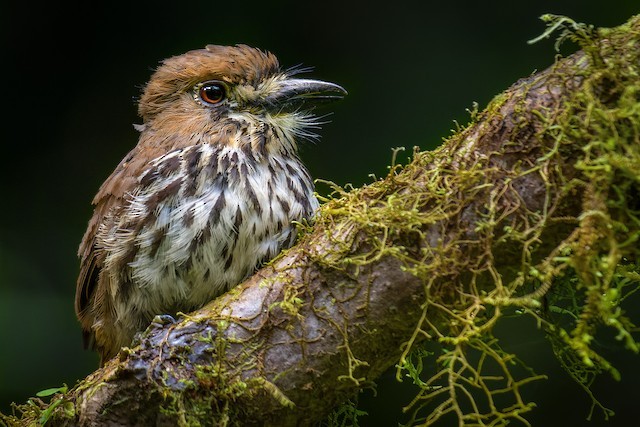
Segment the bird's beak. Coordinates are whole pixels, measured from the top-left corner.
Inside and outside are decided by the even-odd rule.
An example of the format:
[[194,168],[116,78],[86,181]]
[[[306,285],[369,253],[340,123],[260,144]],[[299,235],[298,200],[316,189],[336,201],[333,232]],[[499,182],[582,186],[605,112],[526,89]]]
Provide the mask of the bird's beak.
[[287,79],[281,81],[277,90],[266,97],[265,102],[267,106],[279,111],[286,110],[296,110],[307,104],[314,104],[334,101],[342,99],[347,95],[347,91],[339,85],[332,83],[318,80],[308,79]]

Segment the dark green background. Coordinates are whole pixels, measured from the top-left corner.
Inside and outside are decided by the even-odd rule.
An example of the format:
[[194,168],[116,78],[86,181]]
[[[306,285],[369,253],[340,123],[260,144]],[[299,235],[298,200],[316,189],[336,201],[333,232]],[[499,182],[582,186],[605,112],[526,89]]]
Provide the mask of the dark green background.
[[[186,2],[100,6],[92,1],[72,8],[51,2],[36,6],[26,2],[0,6],[4,106],[0,200],[0,410],[6,411],[10,400],[23,401],[40,389],[74,383],[95,368],[96,356],[82,350],[80,332],[72,310],[77,270],[76,249],[91,212],[90,201],[100,184],[135,143],[137,135],[131,124],[139,122],[133,100],[160,59],[211,43],[224,44],[245,43],[273,51],[285,67],[299,64],[316,66],[311,76],[338,82],[350,91],[347,99],[333,108],[332,123],[325,126],[321,143],[304,146],[302,154],[314,177],[359,185],[385,173],[394,146],[435,148],[457,121],[467,122],[466,110],[475,100],[482,106],[516,80],[553,63],[555,54],[551,40],[530,46],[525,43],[545,29],[537,17],[546,12],[562,14],[600,26],[615,26],[640,10],[637,0],[510,1],[380,2],[277,2],[248,0],[243,2]],[[520,351],[523,359],[552,376],[549,381],[532,385],[526,393],[540,405],[532,418],[534,425],[587,425],[588,397],[556,367],[547,345],[531,322],[517,321],[501,325],[511,350]],[[628,425],[640,412],[637,401],[638,356],[614,351],[611,356],[619,361],[624,380],[618,384],[605,378],[596,384],[602,400],[620,414],[608,425]],[[378,398],[364,402],[373,415],[362,420],[362,425],[395,425],[397,407],[408,402],[409,396],[389,388],[383,379]],[[600,413],[589,425],[602,425]]]

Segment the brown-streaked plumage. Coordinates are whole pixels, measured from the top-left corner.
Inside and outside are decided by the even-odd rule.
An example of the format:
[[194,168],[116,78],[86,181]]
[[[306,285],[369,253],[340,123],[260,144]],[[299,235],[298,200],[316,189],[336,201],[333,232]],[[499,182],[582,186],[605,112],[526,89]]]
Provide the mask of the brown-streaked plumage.
[[114,356],[122,346],[129,345],[135,333],[144,329],[155,316],[196,309],[240,282],[261,264],[292,244],[296,235],[293,222],[311,217],[318,206],[312,180],[296,152],[299,139],[316,137],[312,130],[320,125],[310,106],[318,102],[340,99],[347,93],[341,86],[322,81],[296,78],[295,71],[282,70],[274,55],[245,45],[229,46],[210,46],[164,60],[146,86],[139,102],[139,113],[143,121],[137,146],[130,151],[102,185],[93,201],[95,209],[79,249],[81,265],[77,284],[75,308],[86,339],[101,355],[101,363]]

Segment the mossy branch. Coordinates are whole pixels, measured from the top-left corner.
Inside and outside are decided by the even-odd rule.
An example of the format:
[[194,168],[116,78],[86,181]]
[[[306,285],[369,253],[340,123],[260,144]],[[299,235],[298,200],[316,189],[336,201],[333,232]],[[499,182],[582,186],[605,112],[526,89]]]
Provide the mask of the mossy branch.
[[[409,407],[415,424],[430,425],[447,416],[456,418],[459,425],[503,425],[514,418],[527,424],[526,414],[535,404],[522,399],[519,389],[544,376],[532,373],[518,378],[511,368],[518,358],[503,351],[491,331],[499,317],[515,309],[534,318],[550,338],[559,360],[587,391],[595,373],[620,374],[591,344],[597,327],[612,331],[623,347],[638,353],[637,330],[620,305],[640,284],[637,262],[640,230],[640,16],[615,29],[593,29],[565,18],[548,16],[551,27],[563,30],[560,37],[578,42],[582,50],[517,83],[496,98],[435,152],[415,152],[409,165],[392,167],[388,176],[365,187],[348,191],[334,186],[334,196],[325,202],[313,227],[301,227],[305,232],[296,247],[278,257],[246,282],[202,309],[171,324],[153,324],[135,345],[47,405],[35,399],[19,407],[23,418],[2,416],[0,422],[21,426],[45,418],[49,425],[305,425],[321,420],[395,363],[399,378],[410,376],[419,389]],[[434,356],[441,370],[425,379],[421,361]],[[421,349],[420,342],[439,342],[442,352],[437,356]]]

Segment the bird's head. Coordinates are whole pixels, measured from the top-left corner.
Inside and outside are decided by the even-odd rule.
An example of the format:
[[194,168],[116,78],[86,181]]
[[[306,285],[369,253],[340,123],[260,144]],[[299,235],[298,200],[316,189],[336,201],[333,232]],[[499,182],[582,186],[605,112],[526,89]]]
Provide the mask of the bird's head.
[[314,137],[311,129],[319,125],[311,110],[317,103],[341,99],[348,93],[339,85],[318,80],[295,78],[296,72],[281,69],[275,55],[245,45],[229,46],[208,45],[205,49],[194,50],[165,60],[152,76],[140,99],[139,112],[144,122],[142,128],[173,134],[199,134],[203,139],[212,138],[231,145],[249,142],[247,136],[267,131],[291,141],[297,136]]

